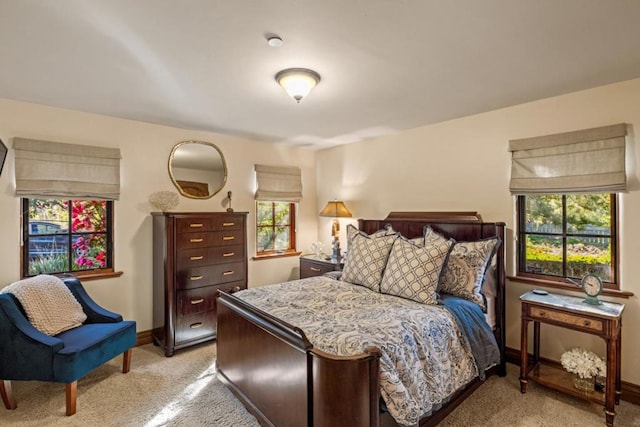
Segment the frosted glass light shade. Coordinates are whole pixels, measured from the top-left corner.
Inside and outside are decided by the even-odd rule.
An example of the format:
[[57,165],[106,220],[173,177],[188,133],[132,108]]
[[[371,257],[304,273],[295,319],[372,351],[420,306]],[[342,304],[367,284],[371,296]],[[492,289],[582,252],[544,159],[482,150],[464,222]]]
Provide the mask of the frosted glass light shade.
[[311,90],[315,87],[320,80],[320,75],[312,70],[301,68],[292,68],[290,69],[282,70],[276,74],[275,78],[278,83],[288,94],[298,102],[303,98],[309,94]]

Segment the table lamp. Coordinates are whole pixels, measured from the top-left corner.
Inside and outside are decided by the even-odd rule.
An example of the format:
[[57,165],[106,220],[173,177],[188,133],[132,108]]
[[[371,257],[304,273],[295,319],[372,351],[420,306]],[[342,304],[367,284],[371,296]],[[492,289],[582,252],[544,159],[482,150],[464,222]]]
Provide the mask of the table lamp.
[[332,229],[332,234],[333,238],[332,245],[332,260],[338,263],[341,257],[340,251],[339,234],[339,222],[338,218],[345,217],[352,217],[351,213],[345,205],[344,202],[335,200],[328,202],[326,206],[319,214],[320,216],[333,218]]

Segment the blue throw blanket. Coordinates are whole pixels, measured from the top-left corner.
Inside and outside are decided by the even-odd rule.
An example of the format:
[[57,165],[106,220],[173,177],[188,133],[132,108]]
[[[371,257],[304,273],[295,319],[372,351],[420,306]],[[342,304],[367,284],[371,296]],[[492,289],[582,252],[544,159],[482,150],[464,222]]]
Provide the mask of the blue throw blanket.
[[441,303],[454,317],[464,337],[470,345],[477,367],[480,379],[485,380],[485,370],[499,363],[501,359],[499,349],[494,334],[485,319],[484,314],[478,305],[468,300],[445,294],[441,294]]

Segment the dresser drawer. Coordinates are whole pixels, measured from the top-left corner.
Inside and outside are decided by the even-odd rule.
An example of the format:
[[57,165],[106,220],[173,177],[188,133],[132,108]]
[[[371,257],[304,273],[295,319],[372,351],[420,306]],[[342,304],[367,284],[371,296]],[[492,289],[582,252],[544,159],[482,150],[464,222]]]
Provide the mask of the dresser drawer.
[[183,290],[177,291],[177,315],[180,316],[190,315],[208,311],[215,310],[215,300],[217,293],[217,286],[210,286],[209,287],[187,290]]
[[203,248],[187,249],[182,250],[177,253],[177,269],[180,270],[201,266],[239,261],[242,261],[244,257],[244,245],[234,245],[232,246],[219,246]]
[[177,289],[190,289],[236,281],[245,280],[245,266],[244,262],[234,262],[186,269],[178,271],[176,283]]
[[211,231],[212,229],[211,219],[207,217],[191,217],[187,218],[176,218],[176,226],[177,234],[192,233],[208,231]]
[[220,231],[235,230],[244,230],[244,217],[239,217],[238,215],[230,214],[220,214],[211,219],[211,224],[212,230]]
[[175,333],[175,339],[177,345],[183,342],[202,338],[208,336],[214,337],[216,330],[216,310],[212,310],[206,312],[198,313],[186,316],[177,317]]
[[243,230],[244,228],[244,218],[233,214],[221,214],[214,217],[201,217],[179,218],[176,219],[176,228],[178,234],[197,232],[210,231]]
[[186,233],[176,236],[176,247],[178,250],[216,246],[226,246],[238,243],[242,243],[244,239],[244,235],[243,230],[230,230],[226,231],[216,231],[202,232]]
[[599,320],[581,316],[538,307],[530,307],[530,316],[535,319],[546,319],[567,325],[575,326],[595,331],[603,331],[603,322]]

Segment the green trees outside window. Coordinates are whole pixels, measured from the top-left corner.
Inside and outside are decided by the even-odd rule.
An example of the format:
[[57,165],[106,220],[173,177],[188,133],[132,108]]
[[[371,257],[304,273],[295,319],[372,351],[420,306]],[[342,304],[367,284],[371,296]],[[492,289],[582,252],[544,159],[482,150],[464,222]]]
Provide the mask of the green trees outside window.
[[518,196],[518,274],[563,281],[567,278],[577,279],[589,272],[596,274],[611,287],[616,287],[617,255],[616,196],[612,194],[554,194],[548,195]]
[[256,229],[257,233],[256,246],[256,251],[257,255],[270,255],[291,252],[295,252],[296,248],[295,241],[295,203],[290,202],[270,201],[256,201],[257,212]]
[[112,202],[100,200],[23,199],[23,277],[45,273],[50,274],[70,272],[77,272],[112,269]]

